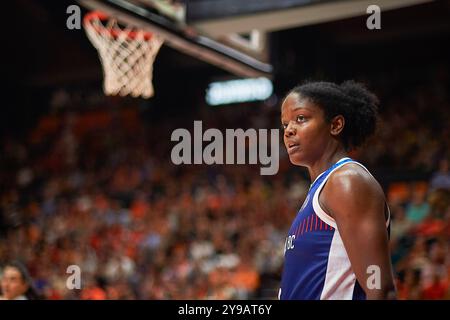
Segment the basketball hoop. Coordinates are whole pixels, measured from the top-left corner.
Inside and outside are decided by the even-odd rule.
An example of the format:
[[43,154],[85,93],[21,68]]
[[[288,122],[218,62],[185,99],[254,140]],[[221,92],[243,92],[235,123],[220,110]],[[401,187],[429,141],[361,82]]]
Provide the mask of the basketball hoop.
[[124,28],[120,27],[116,19],[108,17],[107,15],[96,11],[87,14],[84,18],[83,24],[89,39],[97,50],[99,54],[103,69],[104,75],[104,92],[108,95],[119,95],[123,96],[128,95],[135,97],[141,96],[147,98],[153,96],[154,92],[152,83],[153,63],[157,53],[163,43],[163,39],[156,34],[148,32],[129,25]]

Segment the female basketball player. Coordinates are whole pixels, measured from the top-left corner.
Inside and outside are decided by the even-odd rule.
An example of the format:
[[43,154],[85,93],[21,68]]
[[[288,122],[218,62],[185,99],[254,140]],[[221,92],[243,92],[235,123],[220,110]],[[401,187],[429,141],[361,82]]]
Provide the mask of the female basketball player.
[[285,262],[279,295],[279,299],[380,299],[395,298],[395,292],[388,243],[389,211],[382,188],[364,166],[348,157],[348,151],[361,145],[375,131],[378,99],[361,85],[352,81],[347,81],[340,85],[327,82],[312,82],[296,87],[287,95],[282,104],[281,119],[284,130],[284,141],[290,160],[295,165],[307,167],[312,182],[307,197],[292,224],[285,242]]

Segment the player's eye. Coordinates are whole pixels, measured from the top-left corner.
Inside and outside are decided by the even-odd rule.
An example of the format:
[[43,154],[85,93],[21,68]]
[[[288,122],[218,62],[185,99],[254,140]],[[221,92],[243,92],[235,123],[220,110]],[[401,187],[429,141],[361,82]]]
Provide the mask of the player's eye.
[[296,119],[297,122],[303,122],[307,119],[302,115],[298,115]]
[[282,130],[286,130],[288,125],[286,123],[282,123],[281,126]]

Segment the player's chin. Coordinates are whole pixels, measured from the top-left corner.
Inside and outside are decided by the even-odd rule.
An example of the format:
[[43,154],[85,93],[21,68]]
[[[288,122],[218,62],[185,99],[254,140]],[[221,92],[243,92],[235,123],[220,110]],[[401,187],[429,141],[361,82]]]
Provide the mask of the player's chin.
[[289,154],[289,159],[292,164],[298,166],[302,166],[303,162],[303,161],[302,157],[298,154],[297,153],[295,154]]

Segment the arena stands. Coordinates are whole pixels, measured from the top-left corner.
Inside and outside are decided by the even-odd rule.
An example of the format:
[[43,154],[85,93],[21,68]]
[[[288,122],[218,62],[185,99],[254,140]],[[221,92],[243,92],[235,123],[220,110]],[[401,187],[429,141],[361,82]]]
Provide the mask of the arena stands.
[[[48,299],[221,299],[276,298],[283,261],[284,238],[292,218],[304,199],[309,183],[305,172],[288,164],[285,152],[281,153],[280,172],[274,176],[259,176],[259,167],[250,165],[176,166],[170,162],[170,134],[173,127],[191,128],[193,119],[203,118],[205,125],[218,128],[279,127],[279,105],[252,104],[248,106],[193,110],[189,117],[172,117],[165,122],[144,120],[138,107],[104,107],[100,98],[90,109],[62,99],[58,107],[39,119],[34,127],[20,136],[4,136],[1,146],[0,195],[1,224],[0,263],[16,258],[26,263],[37,289]],[[353,154],[373,171],[385,189],[392,213],[391,247],[399,299],[450,299],[450,188],[449,184],[450,116],[448,78],[439,78],[437,67],[416,86],[404,86],[403,78],[396,79],[387,74],[389,85],[374,80],[369,83],[380,96],[382,107],[378,134],[363,151]],[[74,264],[81,267],[83,290],[67,290],[67,267]]]

